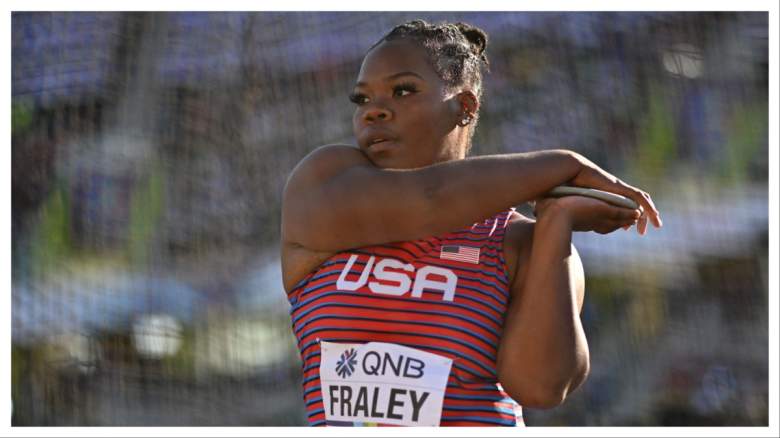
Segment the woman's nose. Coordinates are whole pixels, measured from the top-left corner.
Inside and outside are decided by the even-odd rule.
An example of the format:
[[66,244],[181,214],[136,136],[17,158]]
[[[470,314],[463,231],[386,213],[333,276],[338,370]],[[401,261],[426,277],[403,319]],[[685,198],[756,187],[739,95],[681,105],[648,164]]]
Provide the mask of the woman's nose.
[[374,106],[374,107],[367,109],[364,113],[363,117],[364,121],[369,122],[386,121],[392,119],[392,113],[388,108],[378,106]]

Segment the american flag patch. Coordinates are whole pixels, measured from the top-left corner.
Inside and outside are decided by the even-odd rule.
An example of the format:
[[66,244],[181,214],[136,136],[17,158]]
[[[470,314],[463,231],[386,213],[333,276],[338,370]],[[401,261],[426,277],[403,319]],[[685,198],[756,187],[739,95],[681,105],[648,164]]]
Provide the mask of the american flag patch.
[[474,247],[455,245],[445,245],[441,247],[440,258],[441,259],[460,261],[475,264],[479,264],[480,248]]

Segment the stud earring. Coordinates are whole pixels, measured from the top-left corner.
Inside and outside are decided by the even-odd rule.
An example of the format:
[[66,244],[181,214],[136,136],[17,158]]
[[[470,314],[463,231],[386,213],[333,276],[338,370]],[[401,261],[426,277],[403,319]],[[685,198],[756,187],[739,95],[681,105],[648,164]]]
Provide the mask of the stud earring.
[[465,114],[459,124],[459,125],[464,127],[468,125],[469,124],[471,120],[471,116],[467,114]]

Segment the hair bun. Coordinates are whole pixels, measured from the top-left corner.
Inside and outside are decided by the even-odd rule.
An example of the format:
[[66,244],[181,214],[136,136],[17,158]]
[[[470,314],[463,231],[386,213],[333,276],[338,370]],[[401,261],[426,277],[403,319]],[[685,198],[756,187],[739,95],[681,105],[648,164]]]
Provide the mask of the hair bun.
[[482,57],[487,45],[487,34],[482,30],[474,26],[461,22],[455,24],[460,31],[472,45],[472,49],[475,54]]

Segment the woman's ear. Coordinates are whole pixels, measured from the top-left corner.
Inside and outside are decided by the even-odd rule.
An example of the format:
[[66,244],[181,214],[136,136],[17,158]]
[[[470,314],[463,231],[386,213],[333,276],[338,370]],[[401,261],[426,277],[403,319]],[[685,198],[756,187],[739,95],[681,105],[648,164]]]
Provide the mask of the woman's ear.
[[476,95],[471,91],[465,90],[458,93],[452,100],[454,113],[453,114],[456,119],[456,124],[462,127],[468,126],[472,121],[476,119],[476,115],[479,108],[479,101]]
[[468,90],[465,90],[460,92],[457,96],[457,100],[460,106],[460,117],[467,115],[473,119],[479,109],[479,101],[476,95],[472,91]]

